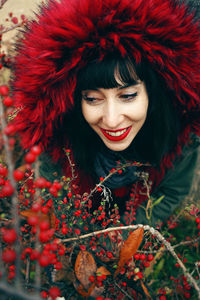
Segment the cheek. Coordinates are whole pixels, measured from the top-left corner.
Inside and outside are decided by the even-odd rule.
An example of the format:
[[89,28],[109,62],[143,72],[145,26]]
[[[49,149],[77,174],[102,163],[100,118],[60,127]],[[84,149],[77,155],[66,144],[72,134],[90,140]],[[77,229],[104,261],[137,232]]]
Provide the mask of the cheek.
[[138,122],[146,119],[148,108],[148,104],[145,103],[145,105],[137,105],[137,107],[135,106],[136,107],[132,107],[131,111],[130,109],[131,113],[130,115],[133,120],[138,121]]
[[84,103],[82,103],[82,112],[83,116],[86,121],[87,122],[91,125],[96,123],[98,119],[97,114],[97,113],[93,107],[91,107],[88,105]]

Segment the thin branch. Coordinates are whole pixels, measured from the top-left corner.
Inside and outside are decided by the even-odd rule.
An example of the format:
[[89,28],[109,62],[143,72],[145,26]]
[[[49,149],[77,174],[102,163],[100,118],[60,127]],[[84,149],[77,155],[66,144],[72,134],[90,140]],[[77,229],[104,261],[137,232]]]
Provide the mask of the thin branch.
[[176,260],[183,271],[183,272],[188,279],[191,283],[197,292],[198,294],[198,300],[200,300],[200,288],[197,283],[196,281],[187,270],[185,266],[179,258],[171,245],[161,234],[161,233],[148,225],[136,224],[138,225],[133,225],[113,227],[102,230],[97,231],[90,233],[77,237],[65,239],[61,239],[60,242],[64,243],[68,242],[75,241],[87,238],[91,236],[96,236],[103,233],[120,230],[130,230],[130,229],[134,230],[138,228],[143,228],[144,230],[149,232],[154,236],[161,242],[163,243],[166,248],[170,253]]
[[12,286],[2,282],[0,282],[0,295],[2,291],[3,292],[6,293],[6,296],[11,295],[9,296],[13,296],[16,298],[14,299],[27,300],[41,300],[41,297],[28,295],[28,293],[24,293],[23,291],[17,290],[16,289],[16,288]]
[[129,299],[134,300],[134,298],[133,298],[124,290],[115,282],[114,281],[115,286]]
[[[37,261],[35,268],[35,273],[36,289],[39,290],[41,286],[41,268],[38,262]],[[39,234],[39,229],[37,225],[36,239],[35,242],[35,249],[38,251],[40,251],[41,246],[38,238]],[[39,178],[39,171],[40,163],[38,159],[37,160],[35,164],[35,178]],[[38,189],[36,187],[36,192],[34,196],[34,201],[38,201],[36,200],[40,198],[40,193]],[[40,218],[41,210],[38,215],[39,219]]]
[[[200,237],[197,238],[193,240],[188,241],[184,241],[172,246],[173,250],[174,249],[181,246],[186,245],[188,245],[193,244],[200,241]],[[154,254],[155,252],[155,254],[159,251],[157,250],[148,250],[150,251],[144,250],[139,250],[136,252],[147,254]],[[168,250],[167,249],[164,248],[160,251],[164,252]]]
[[1,31],[0,30],[0,35],[4,34],[13,30],[17,28],[22,26],[24,23],[23,21],[10,27],[6,28]]
[[8,0],[1,0],[0,4],[0,8],[1,10],[4,5]]
[[99,187],[101,187],[104,183],[105,182],[112,176],[116,173],[125,168],[130,167],[135,165],[136,166],[150,166],[150,164],[145,164],[137,162],[129,162],[127,163],[122,165],[118,167],[113,171],[108,174],[105,178],[96,185],[94,189],[93,188],[88,196],[87,195],[87,200],[91,199],[90,198],[93,194],[93,193],[97,191]]
[[[6,122],[4,116],[4,107],[2,101],[2,97],[0,97],[0,118],[2,129],[2,135],[4,143],[5,151],[5,157],[8,169],[8,177],[12,186],[15,189],[11,198],[12,202],[12,206],[11,211],[13,219],[13,223],[16,233],[19,239],[20,233],[20,219],[18,213],[17,189],[16,183],[13,177],[14,165],[13,166],[12,155],[9,146],[9,142],[8,137],[4,134],[4,130],[6,127]],[[15,245],[16,255],[16,284],[19,289],[20,283],[20,243],[16,243]]]
[[195,239],[190,241],[184,241],[179,243],[179,244],[172,246],[173,249],[174,247],[174,249],[180,246],[185,245],[189,245],[200,241],[200,237],[199,237]]

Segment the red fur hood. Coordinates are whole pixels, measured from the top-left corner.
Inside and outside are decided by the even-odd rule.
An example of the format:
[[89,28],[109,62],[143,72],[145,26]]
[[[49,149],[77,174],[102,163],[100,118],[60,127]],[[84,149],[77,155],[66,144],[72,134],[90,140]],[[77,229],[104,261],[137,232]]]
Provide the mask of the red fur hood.
[[176,106],[181,110],[185,126],[180,139],[185,142],[190,132],[200,135],[200,29],[186,5],[179,4],[174,0],[61,0],[60,2],[52,1],[42,7],[40,12],[37,16],[37,20],[29,22],[22,38],[18,44],[18,50],[15,62],[13,89],[16,107],[22,108],[15,119],[15,125],[21,137],[23,147],[27,148],[34,144],[42,144],[44,148],[48,147],[49,142],[53,137],[53,127],[62,121],[63,116],[73,105],[73,94],[76,84],[76,72],[86,64],[94,53],[101,57],[117,48],[122,55],[126,55],[126,48],[138,63],[145,57],[151,64],[153,68],[162,75],[168,86],[176,92],[177,98]]

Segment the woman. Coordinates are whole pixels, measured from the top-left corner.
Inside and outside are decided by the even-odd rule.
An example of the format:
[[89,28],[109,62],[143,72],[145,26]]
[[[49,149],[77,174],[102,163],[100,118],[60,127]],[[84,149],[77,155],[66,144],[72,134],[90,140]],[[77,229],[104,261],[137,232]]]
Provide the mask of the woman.
[[[15,75],[13,84],[16,106],[21,108],[15,119],[15,125],[21,137],[22,146],[26,149],[35,144],[40,144],[46,154],[42,157],[41,175],[50,180],[54,180],[53,173],[71,176],[71,169],[63,149],[71,149],[77,176],[76,182],[79,193],[89,192],[99,182],[99,178],[105,177],[120,164],[130,162],[138,162],[121,173],[114,174],[103,183],[112,193],[112,197],[119,206],[122,215],[125,208],[125,204],[131,197],[134,201],[133,205],[136,210],[136,222],[153,224],[168,217],[189,192],[196,163],[198,139],[200,132],[200,83],[200,54],[199,28],[194,12],[185,5],[173,0],[94,0],[63,0],[59,2],[50,1],[47,6],[43,6],[37,20],[30,22],[18,47],[15,66]],[[150,220],[141,205],[145,206],[150,195],[159,202],[154,208]],[[94,208],[101,195],[96,194],[92,197]]]

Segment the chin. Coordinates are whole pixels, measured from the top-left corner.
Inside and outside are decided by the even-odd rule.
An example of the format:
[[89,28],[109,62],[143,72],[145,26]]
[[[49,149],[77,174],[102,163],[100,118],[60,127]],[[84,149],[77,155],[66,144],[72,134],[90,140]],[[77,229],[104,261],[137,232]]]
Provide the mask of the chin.
[[123,145],[119,145],[115,144],[117,145],[112,145],[105,143],[104,143],[106,147],[113,151],[123,151],[127,149],[130,145],[130,144]]

